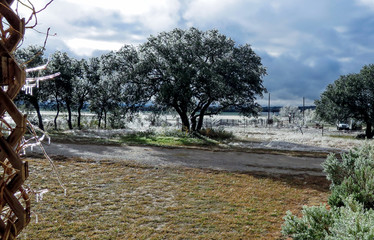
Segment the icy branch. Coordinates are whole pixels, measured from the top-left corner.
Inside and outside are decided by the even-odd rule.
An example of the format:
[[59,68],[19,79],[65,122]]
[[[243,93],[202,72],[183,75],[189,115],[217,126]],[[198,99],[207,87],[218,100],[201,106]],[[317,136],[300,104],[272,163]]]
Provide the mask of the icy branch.
[[27,72],[25,73],[39,71],[41,70],[45,70],[48,64],[48,62],[44,65],[33,68],[28,69],[24,70]]

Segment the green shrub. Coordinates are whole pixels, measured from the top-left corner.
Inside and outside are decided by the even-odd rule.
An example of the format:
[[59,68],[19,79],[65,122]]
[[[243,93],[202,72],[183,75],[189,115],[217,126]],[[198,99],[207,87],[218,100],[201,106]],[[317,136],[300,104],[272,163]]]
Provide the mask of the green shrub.
[[283,235],[296,239],[319,239],[334,240],[363,239],[365,240],[374,239],[374,154],[374,150],[373,146],[367,144],[362,147],[353,150],[346,154],[342,154],[342,158],[338,159],[335,155],[330,155],[323,164],[324,171],[331,182],[330,188],[332,193],[329,198],[330,210],[323,206],[319,207],[304,207],[302,212],[303,216],[299,218],[288,212],[285,218],[285,222],[282,228]]
[[370,240],[374,239],[374,212],[372,209],[366,210],[361,203],[356,201],[351,198],[345,199],[345,207],[338,208],[338,210],[335,214],[334,218],[334,222],[331,226],[329,231],[329,235],[326,236],[326,240],[348,240],[355,239],[366,240]]
[[225,128],[219,128],[215,129],[211,128],[207,128],[205,129],[201,129],[199,133],[204,136],[215,140],[228,140],[233,138],[234,136],[232,132],[228,132],[223,129]]
[[[108,124],[111,129],[118,129],[125,128],[128,120],[126,116],[124,115],[123,114],[120,109],[115,109],[109,114],[108,115]],[[133,117],[132,115],[131,117]]]
[[296,240],[307,240],[324,239],[326,235],[327,237],[330,226],[334,223],[333,212],[328,211],[325,206],[315,207],[310,207],[304,206],[302,211],[303,215],[301,218],[294,216],[291,212],[287,212],[284,225],[282,227],[282,234],[286,236],[291,237]]
[[178,130],[168,130],[163,132],[162,131],[162,135],[168,137],[173,137],[182,138],[189,137],[190,135],[189,133],[184,131]]
[[355,170],[352,175],[344,179],[340,185],[335,185],[331,190],[331,194],[329,198],[329,203],[331,206],[335,206],[339,207],[344,205],[344,201],[346,198],[351,197],[357,201],[363,204],[366,209],[373,208],[374,206],[374,170],[371,166],[366,166]]
[[365,208],[374,208],[374,148],[370,145],[366,144],[362,147],[354,150],[346,154],[342,154],[342,159],[338,159],[335,155],[329,155],[325,162],[322,165],[327,175],[327,179],[331,181],[331,195],[329,198],[329,205],[339,207],[343,205],[343,200],[350,196],[352,196],[357,201],[363,204]]
[[156,136],[156,132],[152,129],[149,129],[145,131],[141,131],[129,134],[130,136],[143,137],[151,137]]
[[285,218],[285,222],[282,228],[282,234],[285,236],[290,237],[296,240],[314,240],[318,239],[325,240],[349,240],[354,239],[365,240],[374,239],[374,210],[370,209],[366,210],[363,205],[352,198],[344,199],[344,207],[334,208],[331,210],[327,210],[325,206],[315,207],[304,207],[302,212],[303,216],[299,218],[288,212]]

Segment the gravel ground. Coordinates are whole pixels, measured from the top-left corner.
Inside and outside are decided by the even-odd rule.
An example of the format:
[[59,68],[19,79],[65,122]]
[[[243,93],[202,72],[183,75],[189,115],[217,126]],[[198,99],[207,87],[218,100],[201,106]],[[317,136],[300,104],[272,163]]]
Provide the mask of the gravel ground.
[[[164,166],[171,167],[180,167],[203,168],[217,170],[254,172],[252,171],[266,172],[272,174],[288,174],[297,175],[301,174],[316,175],[323,175],[321,164],[325,158],[295,157],[277,154],[259,154],[236,151],[231,152],[225,151],[213,151],[194,149],[171,148],[136,146],[119,146],[81,145],[54,143],[52,138],[52,144],[44,146],[50,156],[78,157],[83,159],[121,161],[128,161],[158,167]],[[271,126],[273,127],[243,126],[224,126],[225,131],[232,132],[235,136],[243,139],[243,141],[235,141],[226,145],[240,149],[266,149],[288,151],[329,152],[342,152],[363,144],[362,140],[351,138],[335,137],[340,135],[347,136],[356,136],[358,132],[348,132],[338,131],[331,127],[323,130],[310,127],[301,129],[295,125],[285,125],[281,127]],[[114,130],[97,130],[73,131],[73,134],[92,137],[107,138],[113,135],[120,135],[138,131],[147,131],[151,130],[156,132],[175,131],[176,127],[151,127],[145,124],[135,123],[126,129]],[[237,116],[223,116],[235,120],[241,119]],[[36,146],[33,151],[40,152]]]
[[[71,144],[54,143],[44,146],[47,152],[52,158],[57,156],[72,157],[78,157],[84,159],[90,159],[98,161],[106,160],[117,161],[128,161],[136,163],[149,165],[155,167],[183,167],[230,171],[251,172],[266,172],[272,174],[287,174],[296,175],[305,174],[317,176],[323,175],[321,164],[324,160],[323,158],[301,157],[294,157],[285,155],[261,154],[242,152],[213,151],[194,149],[133,146],[112,146]],[[34,151],[28,151],[29,154],[36,153],[40,153],[39,148],[34,148]]]

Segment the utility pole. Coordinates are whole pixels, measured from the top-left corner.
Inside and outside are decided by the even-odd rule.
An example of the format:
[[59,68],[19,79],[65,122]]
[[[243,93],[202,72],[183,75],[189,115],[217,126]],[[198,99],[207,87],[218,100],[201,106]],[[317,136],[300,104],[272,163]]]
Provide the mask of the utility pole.
[[303,97],[303,127],[305,124],[305,97]]
[[267,124],[271,123],[270,122],[270,93],[269,91],[268,104],[268,115]]

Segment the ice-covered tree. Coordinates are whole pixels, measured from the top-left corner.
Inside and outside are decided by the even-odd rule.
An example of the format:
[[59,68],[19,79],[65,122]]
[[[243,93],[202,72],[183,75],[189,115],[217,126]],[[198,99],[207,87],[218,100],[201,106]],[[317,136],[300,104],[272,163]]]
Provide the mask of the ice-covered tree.
[[[137,68],[139,74],[131,93],[135,96],[140,96],[152,100],[153,104],[169,108],[176,111],[180,117],[184,129],[190,131],[198,131],[202,128],[204,116],[218,113],[230,107],[247,116],[256,115],[260,107],[255,101],[257,96],[261,96],[265,90],[262,78],[266,73],[260,59],[248,44],[244,45],[238,45],[231,39],[215,30],[201,31],[195,28],[191,28],[187,30],[177,29],[154,36],[149,37],[147,43],[140,45],[140,54],[141,62]],[[215,105],[215,108],[208,108]]]
[[76,70],[76,75],[74,80],[72,83],[73,88],[73,92],[72,92],[74,104],[78,114],[77,119],[77,125],[80,130],[82,126],[81,121],[82,110],[89,99],[96,83],[98,82],[99,78],[98,74],[99,62],[97,58],[91,58],[88,60],[83,59],[77,62]]
[[344,121],[348,119],[353,119],[359,121],[363,121],[366,125],[366,135],[369,139],[373,137],[372,127],[374,123],[374,64],[366,65],[361,69],[360,73],[354,74],[343,75],[333,83],[328,85],[325,91],[321,95],[320,100],[316,100],[316,113],[324,120],[331,123],[335,123],[338,121]]
[[96,74],[100,79],[96,82],[90,95],[90,109],[97,114],[99,122],[99,127],[101,127],[102,120],[106,129],[108,117],[110,117],[112,125],[116,125],[119,126],[122,119],[124,119],[125,115],[128,111],[136,111],[140,105],[141,106],[148,102],[148,100],[143,93],[146,89],[138,87],[138,77],[136,69],[138,62],[139,64],[138,52],[133,46],[125,45],[119,51],[106,53],[99,58],[99,67]]
[[115,69],[116,54],[115,52],[111,52],[101,56],[99,60],[99,68],[96,69],[98,78],[92,88],[90,95],[90,110],[96,113],[98,120],[98,125],[99,129],[103,120],[105,129],[107,125],[108,114],[120,106],[121,90],[121,80],[119,74]]
[[279,114],[282,117],[288,117],[290,123],[295,121],[296,120],[300,119],[302,116],[302,114],[298,106],[292,106],[288,105],[281,108]]
[[69,129],[73,129],[72,120],[73,97],[73,83],[79,71],[79,65],[75,59],[69,57],[67,53],[65,52],[56,51],[51,57],[48,66],[48,70],[52,72],[60,72],[60,76],[56,77],[52,82],[53,87],[51,89],[51,96],[55,97],[57,113],[55,119],[57,119],[62,102],[68,113],[68,117],[67,121]]
[[[27,94],[22,90],[17,97],[16,101],[19,104],[23,104],[27,105],[30,104],[34,108],[38,118],[38,127],[44,131],[43,119],[42,119],[40,103],[47,101],[49,93],[49,89],[45,82],[40,82],[39,86],[33,89],[31,94]],[[15,54],[15,55],[19,62],[25,64],[25,67],[30,68],[37,67],[45,64],[47,60],[44,57],[44,52],[43,47],[39,46],[28,46],[30,47],[18,49]],[[39,74],[39,72],[33,72],[29,73],[28,77],[37,77]]]

